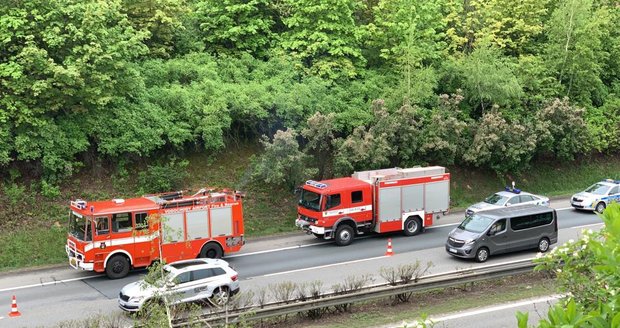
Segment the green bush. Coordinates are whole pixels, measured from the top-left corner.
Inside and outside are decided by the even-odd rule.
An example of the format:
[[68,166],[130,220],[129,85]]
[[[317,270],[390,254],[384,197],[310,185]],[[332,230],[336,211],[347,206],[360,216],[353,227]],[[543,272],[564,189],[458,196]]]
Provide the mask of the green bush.
[[183,181],[189,176],[187,169],[189,162],[186,160],[181,160],[179,161],[175,158],[171,158],[167,164],[158,164],[148,165],[147,170],[139,173],[138,178],[139,189],[142,194],[170,191],[179,188],[183,185]]

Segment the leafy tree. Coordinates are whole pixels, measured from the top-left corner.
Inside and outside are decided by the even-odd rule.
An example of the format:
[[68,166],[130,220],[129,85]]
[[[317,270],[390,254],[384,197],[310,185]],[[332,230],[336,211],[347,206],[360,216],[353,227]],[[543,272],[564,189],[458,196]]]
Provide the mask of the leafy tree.
[[606,8],[597,9],[593,7],[593,0],[562,0],[554,11],[548,24],[547,34],[548,40],[545,53],[547,64],[555,74],[556,78],[564,87],[564,95],[584,105],[588,105],[593,102],[600,104],[605,92],[600,76],[603,68],[603,64],[610,54],[604,51],[602,44],[607,37],[609,29],[609,13]]
[[587,133],[586,123],[584,119],[585,109],[572,106],[566,97],[562,100],[556,99],[536,113],[536,117],[538,141],[538,147],[540,151],[548,151],[563,159],[572,159],[575,153],[579,153],[587,149],[589,137]]
[[0,91],[3,95],[0,99],[0,108],[6,109],[9,127],[14,143],[7,152],[15,154],[13,159],[39,162],[44,168],[44,174],[51,176],[62,176],[69,173],[77,163],[74,159],[75,155],[87,149],[89,144],[90,126],[82,123],[114,100],[127,94],[127,85],[137,84],[135,71],[128,62],[145,54],[146,48],[142,42],[146,35],[133,29],[127,18],[121,11],[121,1],[96,2],[31,0],[0,7],[0,32],[2,36],[0,43]]
[[[582,237],[576,241],[571,240],[563,245],[555,248],[548,254],[537,260],[538,265],[535,269],[555,272],[561,292],[568,293],[566,298],[550,308],[547,318],[540,321],[537,327],[563,327],[567,326],[582,327],[615,327],[620,320],[620,313],[618,309],[620,302],[620,274],[617,269],[617,265],[620,261],[620,205],[614,202],[610,204],[601,216],[605,225],[600,231],[594,232],[590,230],[584,232]],[[517,313],[518,327],[523,328],[527,327],[527,314]]]
[[585,118],[589,136],[591,136],[590,141],[592,148],[600,152],[606,151],[608,152],[612,152],[620,150],[620,99],[610,96],[603,106],[596,108],[590,108],[586,111]]
[[307,127],[302,130],[301,134],[307,141],[304,151],[313,155],[316,160],[318,169],[318,178],[323,179],[328,172],[327,172],[331,165],[334,149],[334,141],[336,133],[334,124],[336,116],[334,113],[324,115],[319,112],[317,112],[307,120]]
[[299,145],[296,139],[297,133],[291,129],[287,129],[286,131],[278,130],[271,141],[264,135],[261,142],[265,150],[263,154],[255,160],[255,168],[253,174],[253,178],[270,184],[283,186],[292,190],[304,180],[317,174],[317,169],[308,166],[309,157],[299,149]]
[[514,172],[519,172],[526,169],[535,151],[537,139],[531,128],[517,121],[507,121],[496,107],[484,114],[480,121],[471,128],[475,131],[472,143],[464,156],[465,161],[478,166],[487,166],[499,173]]
[[516,77],[513,72],[513,67],[497,48],[489,45],[481,45],[474,50],[471,54],[459,61],[457,70],[462,80],[462,85],[465,95],[471,104],[479,104],[483,114],[490,105],[497,104],[503,106],[508,106],[516,100],[522,95],[522,90]]
[[248,1],[238,0],[202,0],[195,3],[195,13],[194,18],[200,32],[200,36],[204,42],[208,52],[224,54],[236,54],[247,52],[255,56],[264,57],[272,44],[275,36],[272,30],[277,24],[277,14],[271,2],[266,0],[252,0]]
[[335,170],[338,175],[346,175],[356,170],[374,169],[396,164],[409,165],[419,163],[420,159],[417,155],[419,147],[420,123],[418,109],[407,105],[402,106],[396,112],[390,112],[382,99],[374,100],[372,107],[374,119],[370,125],[357,127],[348,137],[336,141]]
[[371,38],[371,45],[379,48],[380,56],[395,63],[407,64],[414,68],[418,68],[424,65],[428,65],[440,59],[442,50],[444,46],[442,40],[442,32],[445,28],[441,13],[441,6],[443,1],[439,0],[426,1],[422,2],[411,0],[381,0],[373,7],[374,19],[368,27]]
[[149,49],[151,56],[156,57],[167,58],[175,54],[175,46],[176,36],[184,27],[182,17],[186,15],[189,8],[186,3],[186,0],[123,0],[121,9],[127,16],[135,30],[146,32],[148,36],[145,38],[144,42]]
[[358,69],[364,65],[365,61],[360,49],[361,33],[357,26],[353,16],[361,2],[353,0],[283,0],[283,5],[280,9],[283,23],[288,29],[282,36],[282,45],[283,49],[292,53],[294,57],[298,58],[311,73],[331,80],[352,78],[358,75]]
[[484,2],[482,9],[483,23],[481,28],[477,34],[477,39],[482,40],[486,40],[501,49],[504,49],[507,54],[514,55],[529,54],[537,52],[538,45],[535,41],[542,35],[544,23],[548,17],[551,0],[523,0],[518,2],[514,2],[509,0],[492,0]]
[[452,165],[461,159],[465,151],[471,142],[470,138],[469,125],[472,124],[471,120],[460,110],[459,105],[463,98],[462,94],[458,93],[450,96],[444,94],[439,97],[439,106],[433,109],[431,116],[424,125],[421,140],[420,153],[426,162],[441,165]]

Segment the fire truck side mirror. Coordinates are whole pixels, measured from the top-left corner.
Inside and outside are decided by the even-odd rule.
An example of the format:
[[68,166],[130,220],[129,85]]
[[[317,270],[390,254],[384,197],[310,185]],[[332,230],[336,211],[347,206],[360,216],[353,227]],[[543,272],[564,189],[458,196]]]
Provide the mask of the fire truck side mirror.
[[301,192],[301,187],[297,186],[299,187],[297,187],[294,189],[294,193],[295,195],[299,195]]

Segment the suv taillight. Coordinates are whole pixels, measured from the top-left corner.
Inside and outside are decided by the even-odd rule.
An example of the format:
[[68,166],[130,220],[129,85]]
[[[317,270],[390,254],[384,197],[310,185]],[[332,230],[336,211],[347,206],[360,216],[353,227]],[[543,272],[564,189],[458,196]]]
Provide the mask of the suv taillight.
[[238,275],[233,275],[231,278],[232,281],[237,281],[238,277]]

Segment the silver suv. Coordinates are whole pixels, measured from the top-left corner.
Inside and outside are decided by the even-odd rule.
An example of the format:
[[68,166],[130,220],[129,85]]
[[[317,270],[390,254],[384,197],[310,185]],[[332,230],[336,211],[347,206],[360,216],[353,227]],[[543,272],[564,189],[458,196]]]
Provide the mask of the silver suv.
[[173,304],[210,299],[214,304],[219,305],[225,304],[231,296],[239,292],[238,274],[226,261],[219,259],[193,259],[166,264],[163,268],[164,276],[152,283],[142,280],[128,284],[121,289],[118,300],[120,309],[130,312],[138,312],[150,301],[158,301],[165,297]]

